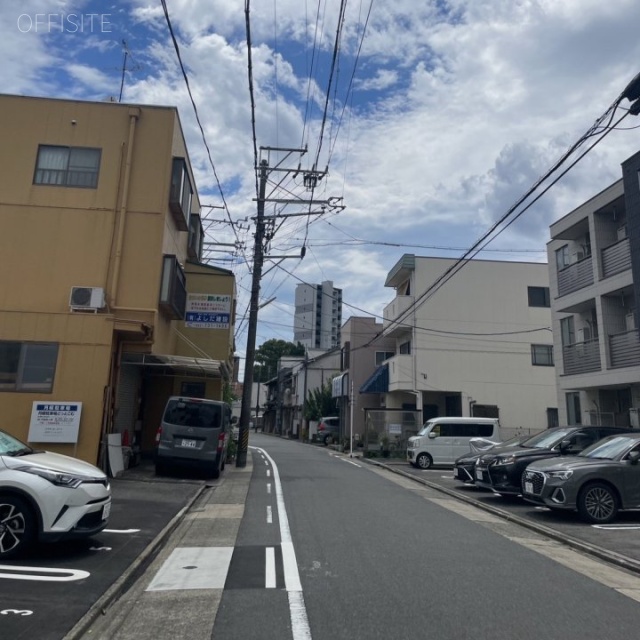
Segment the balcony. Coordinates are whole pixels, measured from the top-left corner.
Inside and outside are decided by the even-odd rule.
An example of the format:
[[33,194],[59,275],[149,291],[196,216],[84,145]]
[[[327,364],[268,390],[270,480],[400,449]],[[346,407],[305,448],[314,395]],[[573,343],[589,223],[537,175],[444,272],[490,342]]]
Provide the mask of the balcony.
[[625,238],[602,250],[602,259],[603,277],[606,278],[627,270],[631,268],[631,256],[629,242],[629,238]]
[[414,368],[412,355],[403,354],[394,356],[387,361],[389,376],[389,391],[411,391],[415,389],[415,385],[413,373]]
[[636,366],[640,366],[640,340],[637,328],[633,330],[609,336],[610,363],[611,368],[616,368]]
[[[384,335],[389,336],[412,328],[415,321],[415,311],[412,307],[415,299],[414,296],[398,296],[389,304],[383,309],[383,331]],[[401,322],[397,324],[397,319],[402,316]],[[401,315],[407,312],[406,315]]]
[[564,375],[582,374],[601,370],[600,348],[598,339],[571,344],[563,347]]
[[594,280],[593,273],[592,256],[589,255],[581,260],[562,269],[557,272],[558,284],[558,294],[560,297],[582,289],[593,284]]

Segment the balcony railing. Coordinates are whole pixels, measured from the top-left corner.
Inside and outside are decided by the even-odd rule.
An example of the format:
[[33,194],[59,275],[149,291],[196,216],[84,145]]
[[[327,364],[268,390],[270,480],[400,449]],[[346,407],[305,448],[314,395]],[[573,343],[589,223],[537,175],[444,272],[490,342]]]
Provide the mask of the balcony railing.
[[609,336],[609,345],[611,368],[615,368],[636,366],[640,365],[640,339],[637,328],[632,330],[622,333]]
[[558,281],[558,292],[559,296],[563,296],[593,284],[594,280],[593,275],[592,257],[588,256],[581,260],[558,271],[557,275]]
[[[399,330],[405,330],[412,327],[414,323],[415,313],[412,307],[415,297],[406,295],[408,296],[398,296],[383,309],[383,330],[386,336]],[[401,320],[398,324],[397,320],[402,316]]]
[[627,427],[631,426],[630,417],[629,412],[601,412],[593,410],[590,410],[585,412],[589,420],[588,424],[592,426],[612,426]]
[[599,339],[582,342],[564,346],[563,349],[564,374],[567,375],[587,373],[601,370]]
[[602,250],[602,255],[603,277],[607,278],[618,273],[631,269],[631,254],[628,238],[625,238]]

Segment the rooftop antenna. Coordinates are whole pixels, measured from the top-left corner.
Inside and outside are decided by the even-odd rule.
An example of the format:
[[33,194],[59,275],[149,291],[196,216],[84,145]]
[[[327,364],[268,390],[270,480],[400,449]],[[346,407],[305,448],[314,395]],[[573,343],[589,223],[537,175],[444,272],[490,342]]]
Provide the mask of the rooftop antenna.
[[121,102],[124,84],[126,69],[127,59],[129,52],[126,41],[123,38],[122,42],[124,53],[122,68],[121,82],[118,102]]

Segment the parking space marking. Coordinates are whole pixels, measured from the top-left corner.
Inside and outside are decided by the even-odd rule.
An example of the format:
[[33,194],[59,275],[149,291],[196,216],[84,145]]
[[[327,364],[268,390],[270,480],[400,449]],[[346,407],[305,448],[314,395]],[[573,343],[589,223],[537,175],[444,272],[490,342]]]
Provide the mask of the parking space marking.
[[595,524],[590,526],[594,528],[606,530],[640,530],[640,525],[599,525]]
[[105,529],[101,532],[108,533],[129,534],[133,533],[137,533],[141,531],[140,529],[125,529],[121,530],[113,529]]
[[88,571],[81,570],[26,566],[21,567],[10,565],[0,565],[0,579],[7,579],[52,582],[67,582],[85,579],[91,575]]

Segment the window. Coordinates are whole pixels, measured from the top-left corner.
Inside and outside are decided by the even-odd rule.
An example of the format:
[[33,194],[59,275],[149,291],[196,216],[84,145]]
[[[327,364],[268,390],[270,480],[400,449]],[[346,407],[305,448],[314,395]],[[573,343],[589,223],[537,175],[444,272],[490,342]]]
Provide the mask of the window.
[[565,245],[559,249],[555,253],[557,270],[561,270],[570,265],[569,246]]
[[193,195],[193,190],[186,162],[184,158],[174,158],[173,160],[169,201],[169,206],[177,226],[180,231],[189,231],[188,223],[191,210],[191,206]]
[[563,346],[569,346],[575,343],[575,338],[574,319],[572,315],[568,317],[560,320],[561,338]]
[[183,320],[185,316],[186,306],[186,280],[184,272],[175,255],[165,255],[163,258],[163,268],[162,273],[159,306],[165,313],[174,319]]
[[38,149],[38,154],[34,178],[34,184],[87,188],[96,188],[97,186],[101,153],[100,149],[93,148],[40,145]]
[[549,287],[528,287],[528,303],[529,307],[550,307],[550,298]]
[[384,351],[377,351],[375,354],[375,365],[378,366],[382,365],[384,361],[394,356],[396,352]]
[[54,343],[34,343],[7,341],[0,341],[0,391],[23,391],[48,392],[52,391],[58,351],[58,345]]
[[399,352],[400,354],[404,354],[406,355],[411,354],[411,343],[409,340],[408,342],[402,343],[399,347]]
[[553,355],[553,345],[548,345],[532,344],[531,349],[532,365],[543,366],[554,366]]

